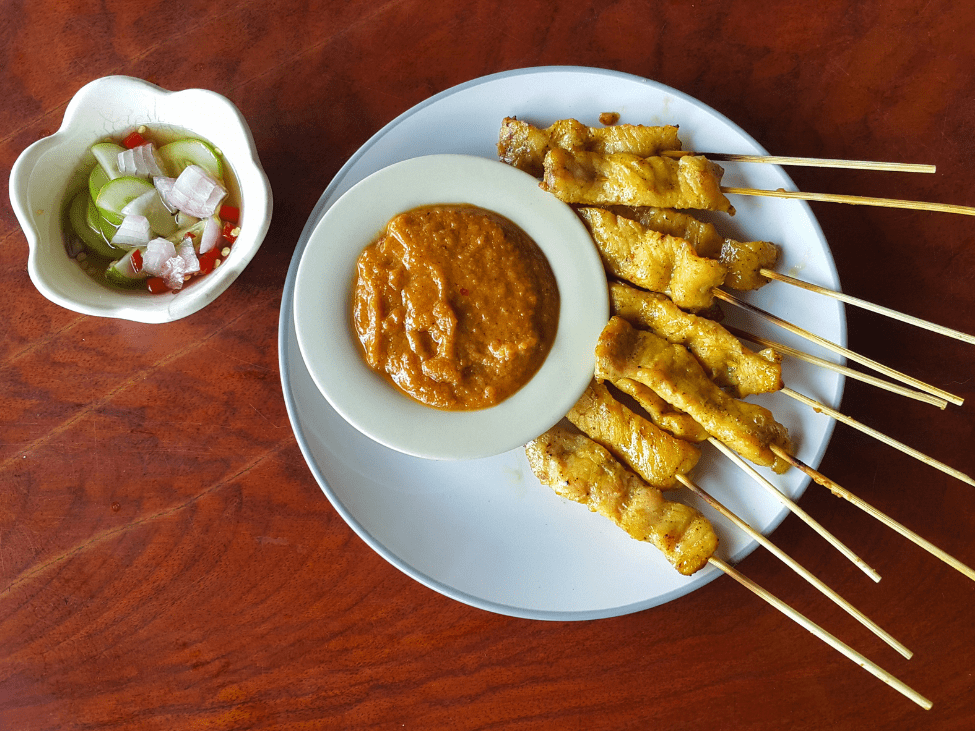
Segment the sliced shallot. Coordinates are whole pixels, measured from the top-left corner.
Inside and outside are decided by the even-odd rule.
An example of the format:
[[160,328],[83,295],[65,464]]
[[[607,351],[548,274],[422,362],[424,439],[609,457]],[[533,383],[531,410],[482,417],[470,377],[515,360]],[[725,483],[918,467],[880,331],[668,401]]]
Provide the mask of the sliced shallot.
[[177,249],[177,253],[184,263],[184,274],[190,274],[198,273],[200,270],[200,263],[195,250],[192,239],[188,238],[184,238]]
[[147,245],[150,241],[151,229],[148,219],[143,215],[133,215],[125,216],[111,240],[111,245],[129,248]]
[[176,256],[169,259],[164,263],[160,275],[168,288],[175,291],[180,289],[183,285],[184,275],[186,272],[186,265],[184,260],[180,256]]
[[215,213],[220,202],[227,194],[226,190],[201,167],[194,165],[190,165],[179,175],[168,197],[168,202],[179,210],[199,218],[206,218],[211,216]]
[[211,216],[206,220],[201,237],[199,249],[199,253],[203,254],[213,249],[219,239],[221,228],[217,219]]
[[122,151],[118,153],[118,169],[124,175],[130,175],[148,178],[152,177],[163,176],[164,172],[156,158],[153,143],[147,143],[140,146]]
[[151,276],[163,276],[164,268],[167,261],[173,258],[177,258],[175,245],[167,239],[161,238],[156,238],[149,242],[143,255],[143,270]]
[[176,206],[171,203],[170,198],[176,179],[171,177],[161,177],[153,177],[153,183],[163,203],[171,213],[175,213],[177,210]]

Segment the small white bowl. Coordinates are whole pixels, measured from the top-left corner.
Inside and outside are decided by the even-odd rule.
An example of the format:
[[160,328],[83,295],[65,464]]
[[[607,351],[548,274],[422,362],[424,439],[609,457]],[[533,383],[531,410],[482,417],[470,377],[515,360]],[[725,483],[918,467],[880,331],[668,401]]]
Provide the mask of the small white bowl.
[[[110,76],[93,81],[79,90],[68,105],[60,130],[32,144],[19,156],[11,171],[9,187],[11,203],[29,244],[28,272],[36,288],[51,302],[84,314],[155,323],[174,321],[200,310],[227,289],[253,257],[263,241],[270,222],[272,206],[270,186],[261,164],[247,123],[234,105],[222,95],[199,89],[170,92],[142,80],[124,76]],[[85,186],[87,175],[82,175],[82,167],[95,165],[89,149],[93,143],[142,126],[198,135],[219,147],[237,179],[241,208],[240,235],[221,266],[175,293],[160,294],[114,289],[92,279],[65,252],[62,217],[63,209],[72,194]]]
[[[366,436],[401,453],[432,459],[472,459],[492,456],[521,446],[559,421],[579,398],[593,376],[595,344],[607,321],[609,308],[606,276],[597,251],[586,228],[570,208],[539,188],[536,178],[496,160],[464,155],[434,155],[410,159],[384,168],[356,184],[329,208],[312,232],[297,269],[294,294],[295,329],[299,348],[312,379],[337,413]],[[524,387],[496,406],[475,411],[445,411],[422,405],[404,394],[367,366],[352,325],[351,296],[358,254],[379,236],[389,219],[412,208],[435,204],[470,204],[497,212],[522,228],[538,245],[551,265],[560,293],[559,327],[552,349],[538,372]]]

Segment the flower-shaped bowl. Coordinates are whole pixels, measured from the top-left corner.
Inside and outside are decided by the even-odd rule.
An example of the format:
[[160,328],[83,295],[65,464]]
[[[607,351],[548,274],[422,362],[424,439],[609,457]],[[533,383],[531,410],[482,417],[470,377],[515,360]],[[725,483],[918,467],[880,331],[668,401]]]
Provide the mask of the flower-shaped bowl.
[[[83,86],[68,104],[60,130],[32,144],[19,156],[11,171],[9,189],[12,206],[29,243],[28,274],[39,292],[52,302],[79,313],[150,323],[171,322],[197,312],[225,291],[255,255],[266,234],[271,219],[272,199],[269,182],[262,168],[249,127],[238,109],[226,98],[209,90],[194,89],[172,92],[136,78],[110,75]],[[161,294],[113,288],[89,275],[66,253],[64,208],[72,195],[86,185],[87,173],[96,162],[90,151],[91,144],[107,138],[117,138],[141,126],[175,135],[201,137],[220,149],[232,172],[225,180],[238,196],[241,212],[240,233],[229,255],[217,269],[188,283],[179,291]]]

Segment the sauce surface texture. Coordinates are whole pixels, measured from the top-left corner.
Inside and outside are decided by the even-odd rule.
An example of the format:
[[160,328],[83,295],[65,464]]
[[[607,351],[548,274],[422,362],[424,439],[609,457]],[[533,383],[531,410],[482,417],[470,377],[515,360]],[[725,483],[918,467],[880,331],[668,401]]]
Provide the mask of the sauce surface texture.
[[421,207],[393,217],[378,240],[364,249],[359,258],[353,292],[353,322],[367,363],[415,400],[432,407],[448,410],[473,410],[492,406],[511,396],[531,379],[550,351],[558,327],[559,293],[550,265],[534,241],[512,222],[497,213],[464,204]]

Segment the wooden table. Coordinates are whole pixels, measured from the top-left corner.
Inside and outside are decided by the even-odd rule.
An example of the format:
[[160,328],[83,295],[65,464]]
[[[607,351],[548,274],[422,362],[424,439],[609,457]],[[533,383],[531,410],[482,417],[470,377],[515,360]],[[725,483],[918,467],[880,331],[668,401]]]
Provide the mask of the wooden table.
[[[139,76],[169,89],[205,87],[230,97],[248,119],[274,192],[274,217],[262,249],[239,280],[209,308],[169,325],[145,325],[78,315],[45,301],[27,278],[27,245],[6,198],[0,206],[0,285],[0,729],[623,728],[700,729],[965,729],[973,727],[975,583],[821,488],[809,488],[801,504],[881,572],[875,586],[793,517],[773,533],[776,542],[916,653],[905,661],[761,550],[738,567],[934,702],[925,712],[725,577],[654,610],[594,622],[541,622],[495,615],[443,597],[394,569],[362,542],[332,508],[304,462],[286,413],[277,360],[279,306],[288,265],[302,227],[327,182],[358,147],[392,118],[439,91],[488,73],[541,65],[581,65],[624,71],[674,86],[723,112],[777,154],[933,163],[935,176],[792,168],[798,188],[975,205],[975,6],[963,0],[831,2],[816,6],[758,2],[602,3],[491,2],[360,2],[316,4],[238,0],[227,3],[122,2],[80,5],[43,1],[7,4],[0,30],[0,157],[4,178],[25,146],[58,128],[68,100],[86,82],[111,73]],[[963,331],[975,332],[975,218],[957,215],[813,203],[847,292]],[[854,350],[967,398],[963,407],[934,408],[849,382],[842,410],[967,474],[975,474],[975,347],[848,308],[849,342]],[[851,429],[840,426],[822,463],[822,471],[970,566],[975,564],[975,489]]]

